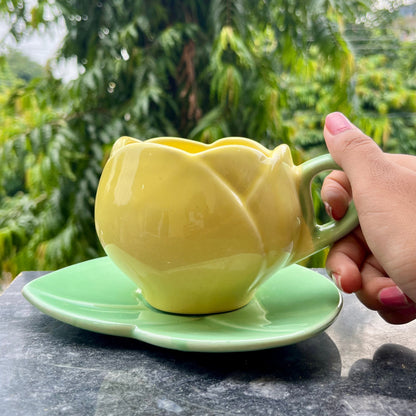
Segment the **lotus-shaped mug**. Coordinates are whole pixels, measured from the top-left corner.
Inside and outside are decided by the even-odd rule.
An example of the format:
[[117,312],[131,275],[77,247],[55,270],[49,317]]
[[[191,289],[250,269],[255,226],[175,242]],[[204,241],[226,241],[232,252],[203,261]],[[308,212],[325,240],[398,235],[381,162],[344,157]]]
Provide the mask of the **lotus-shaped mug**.
[[110,156],[104,167],[96,195],[95,216],[97,234],[106,253],[119,268],[136,283],[142,295],[150,305],[162,311],[184,314],[204,314],[230,311],[246,305],[252,298],[257,288],[278,270],[311,255],[345,235],[357,225],[357,216],[352,203],[344,219],[337,222],[331,221],[321,225],[317,223],[310,190],[312,181],[316,174],[324,170],[339,169],[329,155],[323,155],[297,166],[293,162],[289,147],[281,144],[271,151],[251,139],[235,137],[221,139],[209,145],[181,138],[163,137],[142,141],[122,136],[114,145]]

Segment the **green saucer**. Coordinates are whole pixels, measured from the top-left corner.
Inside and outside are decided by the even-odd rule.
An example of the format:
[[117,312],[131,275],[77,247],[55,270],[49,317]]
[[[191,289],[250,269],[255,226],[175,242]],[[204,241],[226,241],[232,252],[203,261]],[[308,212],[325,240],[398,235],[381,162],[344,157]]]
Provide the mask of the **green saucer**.
[[27,284],[22,291],[27,300],[43,312],[57,319],[77,327],[101,333],[134,338],[158,346],[184,351],[215,352],[224,352],[258,350],[291,344],[308,338],[326,329],[336,318],[342,308],[342,298],[337,288],[329,279],[309,269],[296,265],[285,268],[277,273],[259,288],[254,299],[247,306],[232,312],[200,316],[186,316],[163,313],[148,306],[137,294],[137,288],[112,262],[107,256],[64,268],[41,277]]

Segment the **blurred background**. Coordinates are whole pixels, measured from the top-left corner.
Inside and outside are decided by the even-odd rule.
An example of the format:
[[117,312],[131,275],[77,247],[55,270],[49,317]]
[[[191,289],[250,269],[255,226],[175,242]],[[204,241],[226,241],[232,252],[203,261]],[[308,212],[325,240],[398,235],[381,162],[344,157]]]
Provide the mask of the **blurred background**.
[[[22,270],[52,270],[104,254],[96,237],[93,214],[95,193],[103,165],[115,140],[123,135],[144,139],[160,136],[179,136],[208,143],[225,136],[244,136],[258,141],[270,148],[287,142],[297,163],[326,152],[322,132],[325,115],[333,111],[342,111],[387,152],[416,154],[416,0],[269,0],[143,0],[107,0],[93,1],[71,0],[0,0],[0,291]],[[313,188],[318,215],[325,221],[324,211],[319,202],[319,177]],[[318,267],[324,265],[325,251],[310,259],[307,265]]]

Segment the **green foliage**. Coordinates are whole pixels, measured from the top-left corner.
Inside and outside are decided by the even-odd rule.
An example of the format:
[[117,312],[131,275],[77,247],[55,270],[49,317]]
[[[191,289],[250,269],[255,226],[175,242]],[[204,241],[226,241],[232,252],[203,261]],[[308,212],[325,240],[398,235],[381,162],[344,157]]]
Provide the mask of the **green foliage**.
[[[103,165],[114,141],[122,135],[145,139],[157,136],[180,136],[208,142],[229,135],[251,137],[270,147],[283,142],[290,145],[297,164],[312,155],[323,152],[322,123],[326,112],[340,110],[365,122],[372,112],[384,117],[393,109],[398,115],[405,108],[414,115],[414,77],[405,82],[395,68],[382,82],[386,94],[374,99],[381,87],[367,84],[373,79],[362,69],[376,58],[370,56],[357,63],[343,26],[369,9],[365,1],[273,0],[268,2],[241,0],[204,0],[162,1],[112,0],[93,2],[78,0],[41,0],[29,11],[26,2],[12,0],[0,3],[0,14],[9,22],[11,35],[18,39],[31,30],[42,30],[52,24],[63,24],[68,29],[58,60],[77,58],[80,76],[67,84],[54,79],[50,72],[25,84],[12,84],[4,91],[0,91],[0,117],[2,121],[0,143],[0,247],[1,269],[15,273],[23,269],[53,269],[103,254],[95,232],[93,217],[95,193]],[[399,132],[410,139],[413,120],[390,117],[388,145],[403,146]],[[410,69],[415,62],[413,51],[399,52],[403,67]],[[401,91],[387,86],[388,82],[401,86]],[[373,77],[378,69],[375,62]],[[380,136],[383,142],[386,130]]]
[[408,45],[404,46],[408,53],[397,56],[393,64],[383,55],[376,55],[364,58],[359,61],[359,70],[357,78],[356,91],[360,106],[360,115],[357,120],[361,128],[369,135],[385,150],[390,152],[416,154],[416,77],[414,72],[405,70],[409,67],[409,61],[415,58],[416,52],[408,50]]
[[416,79],[415,72],[416,52],[413,41],[401,41],[402,31],[398,33],[395,25],[397,14],[380,10],[371,20],[375,27],[368,26],[368,22],[360,25],[349,25],[346,33],[356,57],[356,61],[353,82],[350,86],[348,104],[345,108],[340,103],[335,105],[330,88],[338,74],[335,69],[327,66],[318,66],[314,82],[301,82],[295,79],[296,100],[293,104],[294,112],[293,122],[297,124],[298,128],[294,142],[311,156],[325,152],[325,146],[322,134],[322,115],[335,109],[345,112],[366,134],[372,137],[386,152],[416,154],[416,105]]
[[22,84],[27,83],[33,79],[45,75],[46,71],[39,65],[33,62],[28,58],[17,51],[8,51],[6,55],[0,57],[0,94],[5,91],[18,84]]
[[0,93],[5,91],[9,88],[16,84],[18,81],[18,79],[14,73],[13,73],[8,64],[6,57],[1,57],[0,64]]
[[7,53],[3,67],[3,71],[7,73],[0,78],[0,89],[1,87],[1,79],[7,82],[7,79],[18,79],[24,82],[28,82],[35,78],[43,76],[46,72],[42,66],[32,61],[28,58],[20,53],[21,52],[11,50]]

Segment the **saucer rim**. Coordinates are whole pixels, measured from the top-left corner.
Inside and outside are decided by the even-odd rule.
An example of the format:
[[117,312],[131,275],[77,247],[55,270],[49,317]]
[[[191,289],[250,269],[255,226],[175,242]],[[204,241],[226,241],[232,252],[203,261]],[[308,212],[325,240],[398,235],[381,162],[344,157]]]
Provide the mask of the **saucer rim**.
[[[183,337],[176,337],[147,330],[138,324],[102,321],[66,309],[64,301],[61,308],[57,308],[46,301],[42,296],[45,294],[50,297],[59,298],[53,293],[43,288],[45,281],[60,278],[59,272],[65,269],[66,272],[97,262],[97,266],[111,259],[105,256],[72,265],[44,275],[26,284],[22,290],[22,295],[34,306],[42,312],[55,319],[78,328],[102,334],[132,338],[155,346],[187,352],[239,352],[260,350],[290,345],[303,341],[324,331],[335,321],[341,311],[343,304],[343,299],[341,294],[334,284],[327,277],[312,269],[295,264],[281,270],[269,279],[274,280],[279,275],[298,269],[317,278],[327,280],[333,289],[333,295],[338,294],[338,301],[326,318],[318,320],[316,324],[304,329],[283,335],[271,335],[269,331],[264,331],[264,336],[260,336],[261,330],[258,338],[254,339],[194,339]],[[202,317],[215,321],[215,316],[235,313],[244,308],[219,314],[209,314]],[[139,304],[139,300],[136,308],[140,307],[149,310],[152,310],[143,303]],[[257,299],[261,294],[261,287],[253,298]],[[85,302],[88,307],[94,307],[93,303]],[[136,287],[131,281],[132,288]],[[94,305],[99,310],[100,306]],[[244,328],[247,332],[251,329]],[[90,277],[93,281],[95,277]],[[189,318],[193,316],[183,316]]]

